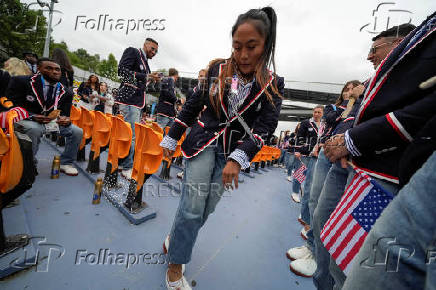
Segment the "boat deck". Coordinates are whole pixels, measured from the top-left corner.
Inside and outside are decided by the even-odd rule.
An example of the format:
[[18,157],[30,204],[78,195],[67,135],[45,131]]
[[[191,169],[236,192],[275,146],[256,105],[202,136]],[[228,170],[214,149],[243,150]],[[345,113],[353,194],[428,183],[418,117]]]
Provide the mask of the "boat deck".
[[[103,198],[98,206],[91,203],[94,186],[82,172],[76,177],[70,177],[62,174],[59,179],[50,179],[51,162],[56,151],[45,142],[41,142],[38,158],[38,176],[32,188],[21,196],[19,205],[3,211],[6,235],[26,232],[34,237],[26,248],[15,251],[15,256],[30,256],[32,252],[39,257],[38,264],[3,279],[0,283],[2,289],[166,289],[164,281],[166,268],[162,247],[162,243],[170,229],[178,205],[180,194],[160,185],[158,178],[150,178],[147,183],[144,199],[157,211],[157,217],[138,225],[133,225],[107,200]],[[244,180],[239,189],[225,195],[199,234],[194,248],[191,262],[187,265],[185,277],[196,286],[192,289],[314,289],[312,279],[298,277],[289,270],[289,261],[285,255],[287,248],[304,244],[299,233],[302,226],[297,222],[300,206],[292,202],[289,195],[290,185],[282,168],[271,168],[266,172],[262,171],[253,178],[243,176]],[[175,176],[179,169],[171,168],[171,182],[178,182]],[[109,259],[109,254],[118,254],[117,259]],[[106,157],[102,152],[102,165]],[[131,264],[125,264],[128,257]],[[9,255],[2,257],[3,262]]]

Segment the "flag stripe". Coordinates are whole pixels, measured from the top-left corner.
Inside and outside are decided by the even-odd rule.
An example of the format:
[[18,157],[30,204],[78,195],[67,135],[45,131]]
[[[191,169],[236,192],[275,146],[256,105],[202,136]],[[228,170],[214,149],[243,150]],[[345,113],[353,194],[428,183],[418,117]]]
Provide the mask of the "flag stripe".
[[344,195],[339,203],[330,217],[328,222],[324,227],[323,234],[322,232],[321,236],[325,236],[325,231],[329,231],[330,232],[332,225],[336,220],[336,218],[339,212],[342,211],[342,207],[346,201],[347,201],[349,196],[355,193],[356,188],[359,188],[359,186],[361,179],[358,175],[356,175],[351,183],[346,190]]
[[[350,231],[352,226],[355,225],[351,222],[355,220],[353,218],[350,214],[346,219],[341,225],[338,229],[338,232],[342,232],[340,236],[336,235],[330,236],[324,240],[325,247],[331,249],[333,253],[339,245],[339,241],[338,240],[341,236],[345,235]],[[330,240],[327,239],[330,238]]]
[[332,254],[332,257],[336,260],[337,264],[341,262],[338,262],[338,258],[341,254],[344,255],[346,254],[344,250],[349,244],[351,240],[355,235],[361,228],[359,224],[353,220],[354,225],[350,231],[344,238],[341,242],[339,246],[336,251]]
[[335,219],[333,229],[331,229],[331,232],[334,233],[338,230],[337,229],[344,220],[346,217],[346,215],[351,215],[351,213],[358,204],[362,201],[366,194],[370,189],[368,186],[368,182],[365,180],[363,180],[363,183],[357,190],[353,192],[353,196],[350,196],[350,198],[348,202],[345,206],[341,208],[341,211]]
[[353,246],[348,252],[346,256],[340,261],[338,259],[337,263],[338,263],[340,268],[344,271],[350,263],[355,258],[367,236],[367,233],[361,227],[359,232],[355,237],[356,240]]

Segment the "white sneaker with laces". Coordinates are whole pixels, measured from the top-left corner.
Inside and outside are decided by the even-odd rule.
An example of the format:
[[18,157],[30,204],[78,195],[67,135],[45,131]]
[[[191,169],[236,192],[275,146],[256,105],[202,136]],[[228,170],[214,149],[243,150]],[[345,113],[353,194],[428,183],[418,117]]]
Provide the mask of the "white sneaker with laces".
[[297,203],[300,203],[300,195],[297,193],[292,193],[291,196],[292,200]]
[[307,238],[307,234],[308,230],[307,232],[304,227],[303,227],[301,231],[300,232],[301,235],[304,240],[307,240],[308,236]]
[[286,253],[287,258],[293,261],[304,257],[311,253],[311,251],[304,245],[305,246],[296,247],[289,249]]
[[127,179],[131,179],[132,171],[132,169],[124,169],[126,170],[122,170],[121,173],[122,176]]
[[304,277],[312,277],[315,272],[317,268],[317,265],[312,253],[309,253],[309,254],[302,258],[291,262],[290,265],[290,270],[296,274],[296,275]]
[[78,174],[78,170],[76,168],[69,164],[64,164],[66,165],[60,165],[60,171],[66,174],[66,175],[73,176],[77,176]]
[[174,282],[170,282],[168,278],[168,270],[166,273],[166,285],[168,290],[192,290],[192,289],[184,276],[179,280]]

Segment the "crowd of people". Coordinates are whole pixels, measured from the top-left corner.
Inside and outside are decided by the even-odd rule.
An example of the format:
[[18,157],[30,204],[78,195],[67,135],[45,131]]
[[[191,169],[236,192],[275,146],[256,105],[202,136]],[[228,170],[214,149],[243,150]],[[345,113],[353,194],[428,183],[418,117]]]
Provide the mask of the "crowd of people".
[[[432,192],[436,182],[434,172],[436,157],[435,134],[428,129],[435,121],[435,94],[434,59],[435,41],[434,34],[436,18],[434,14],[417,27],[411,24],[405,24],[393,27],[375,36],[367,58],[374,65],[375,75],[362,83],[355,80],[347,82],[336,102],[319,110],[315,106],[312,119],[301,122],[293,133],[287,130],[279,145],[282,151],[279,166],[287,169],[288,180],[294,182],[290,191],[293,202],[301,203],[301,214],[297,220],[303,225],[301,236],[307,241],[302,245],[295,245],[285,253],[291,261],[290,270],[299,276],[312,277],[317,289],[408,289],[432,289],[436,284],[434,280],[435,267],[428,255],[434,251],[434,238],[435,228],[429,220],[434,220]],[[355,250],[353,240],[360,238],[357,232],[351,235],[352,240],[339,238],[327,244],[324,230],[333,227],[331,220],[348,200],[343,197],[357,188],[356,180],[360,175],[370,180],[394,198],[380,217],[368,209],[362,227],[370,225],[367,236]],[[404,255],[389,244],[393,242],[412,248],[416,252]],[[341,228],[335,229],[345,237],[353,224],[349,221]],[[388,264],[397,261],[396,271],[387,271]],[[304,181],[298,178],[299,169],[303,166]],[[349,213],[356,214],[353,208],[348,208]],[[366,200],[365,207],[371,204]],[[334,223],[341,224],[337,218]]]
[[[74,165],[84,130],[72,124],[70,117],[71,105],[115,115],[122,114],[125,121],[131,125],[133,137],[128,156],[119,162],[120,175],[131,179],[135,144],[135,123],[140,123],[146,113],[146,92],[150,85],[160,83],[160,96],[156,108],[157,124],[162,128],[170,127],[161,143],[165,158],[172,159],[178,140],[188,131],[182,146],[184,165],[183,184],[181,198],[171,230],[164,240],[163,246],[169,262],[165,281],[168,289],[192,289],[184,276],[185,265],[189,263],[198,233],[214,210],[224,191],[238,188],[238,173],[250,167],[250,162],[264,145],[277,144],[282,153],[277,165],[286,170],[291,200],[302,205],[298,220],[302,225],[301,235],[305,241],[304,245],[293,245],[285,254],[290,260],[290,270],[299,276],[312,277],[317,289],[405,289],[409,287],[435,289],[436,267],[434,256],[428,257],[429,250],[434,252],[434,224],[436,200],[432,194],[436,184],[435,121],[436,14],[432,15],[416,28],[412,23],[395,26],[375,36],[367,58],[374,66],[374,75],[364,81],[353,80],[346,82],[336,102],[325,106],[315,105],[312,117],[299,123],[293,133],[288,131],[277,141],[271,141],[278,122],[284,91],[284,78],[277,75],[275,69],[275,55],[277,16],[271,7],[250,10],[238,17],[232,28],[232,54],[226,59],[215,59],[199,72],[198,84],[189,90],[186,101],[178,96],[175,90],[179,72],[170,67],[167,77],[150,69],[149,62],[158,52],[159,45],[155,39],[147,38],[142,48],[129,47],[125,50],[119,63],[118,74],[121,80],[120,87],[111,90],[93,74],[77,88],[78,102],[73,101],[74,71],[63,49],[54,49],[51,58],[38,58],[36,54],[26,50],[22,60],[14,57],[6,61],[0,73],[1,120],[10,109],[20,112],[14,122],[15,130],[30,137],[32,162],[37,165],[36,156],[43,134],[52,133],[66,139],[60,162],[60,171],[71,176],[79,175]],[[379,209],[376,217],[360,219],[354,209],[347,208],[351,219],[335,230],[342,236],[326,243],[326,231],[341,220],[334,220],[348,200],[359,198],[364,190],[363,181],[371,183],[379,192],[392,197],[392,201]],[[376,253],[382,256],[392,255],[401,265],[396,272],[388,272],[369,258]],[[405,258],[399,251],[393,251],[387,237],[394,237],[398,244],[411,246],[415,251]],[[352,230],[350,225],[359,224],[364,240],[355,232],[351,239],[343,238]],[[364,207],[365,216],[372,213]]]

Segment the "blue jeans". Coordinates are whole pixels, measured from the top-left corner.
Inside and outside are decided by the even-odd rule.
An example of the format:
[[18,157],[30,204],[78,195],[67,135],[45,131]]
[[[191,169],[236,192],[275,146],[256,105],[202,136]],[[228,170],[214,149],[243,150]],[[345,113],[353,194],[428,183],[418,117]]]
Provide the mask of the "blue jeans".
[[346,185],[351,179],[354,173],[354,171],[350,168],[345,169],[336,163],[331,166],[328,172],[321,192],[319,196],[316,208],[314,210],[312,222],[312,227],[314,239],[314,249],[315,259],[317,263],[317,268],[314,274],[313,279],[315,286],[319,289],[333,289],[334,282],[333,278],[330,274],[329,268],[330,260],[330,256],[328,252],[324,247],[320,238],[320,233],[324,225],[339,202],[344,192]]
[[[346,277],[342,270],[338,266],[333,258],[330,258],[329,270],[332,277],[333,277],[334,283],[334,289],[342,289],[344,283],[346,279]],[[376,182],[386,190],[393,194],[394,195],[396,195],[398,191],[398,185],[379,179],[375,178],[373,178]],[[351,175],[353,179],[355,175],[354,171]],[[347,182],[346,188],[348,186],[350,182]]]
[[294,168],[295,157],[293,153],[290,153],[288,152],[289,155],[287,161],[286,165],[287,171],[287,175],[291,177],[292,171]]
[[[289,164],[288,169],[288,176],[291,176],[292,174],[292,170],[297,170],[301,165],[301,163],[299,159],[295,158],[295,156],[293,153],[291,157],[293,162]],[[300,193],[301,185],[296,179],[293,179],[292,184],[292,193],[296,193],[298,194]]]
[[313,173],[314,166],[317,160],[315,157],[303,156],[301,158],[302,161],[305,165],[307,169],[306,170],[305,176],[306,176],[304,183],[304,188],[303,195],[301,201],[301,218],[306,224],[310,225],[311,222],[309,208],[309,200],[310,196]]
[[320,151],[314,168],[312,182],[309,200],[309,209],[311,225],[311,229],[308,231],[307,236],[308,238],[306,242],[306,246],[314,253],[314,239],[312,225],[313,221],[313,217],[314,211],[317,205],[319,197],[323,188],[326,177],[332,165],[332,164],[327,158],[324,153],[324,149],[321,149]]
[[[63,126],[59,126],[60,136],[65,137],[66,139],[65,147],[64,151],[61,155],[61,164],[63,165],[72,164],[75,159],[76,159],[78,150],[82,139],[83,134],[83,130],[73,125],[65,127]],[[28,120],[20,120],[16,126],[17,130],[29,136],[32,141],[32,149],[34,157],[35,157],[38,151],[41,137],[45,134],[46,130],[44,125],[34,121]]]
[[[313,216],[313,230],[315,250],[315,256],[317,264],[317,269],[313,277],[315,286],[319,289],[341,289],[346,277],[339,267],[338,267],[333,259],[330,259],[330,255],[320,240],[320,233],[322,229],[339,202],[347,186],[351,181],[355,174],[354,170],[350,166],[346,169],[342,168],[338,163],[333,164],[328,173],[316,207]],[[394,195],[398,190],[396,185],[379,179],[375,179],[382,187]]]
[[436,198],[435,194],[436,182],[436,153],[435,151],[422,167],[412,177],[408,184],[401,189],[398,194],[383,212],[372,228],[363,245],[356,257],[356,262],[353,266],[344,285],[343,289],[393,289],[397,290],[408,289],[436,289],[436,228],[435,224],[436,218]]
[[119,165],[120,166],[124,169],[129,169],[133,168],[134,149],[135,145],[135,122],[139,123],[141,118],[141,109],[134,106],[126,105],[120,105],[119,109],[124,118],[124,121],[130,124],[131,125],[132,133],[132,141],[128,156],[123,159],[120,160]]
[[179,204],[171,231],[170,236],[170,245],[168,252],[169,262],[173,264],[186,264],[190,261],[193,248],[199,231],[206,221],[209,215],[213,212],[223,193],[224,189],[222,185],[222,171],[226,163],[221,146],[211,146],[205,148],[200,154],[185,161],[185,165],[181,198]]
[[159,126],[160,127],[163,129],[165,129],[166,126],[171,127],[174,121],[172,118],[160,115],[157,115],[157,119],[156,119]]

